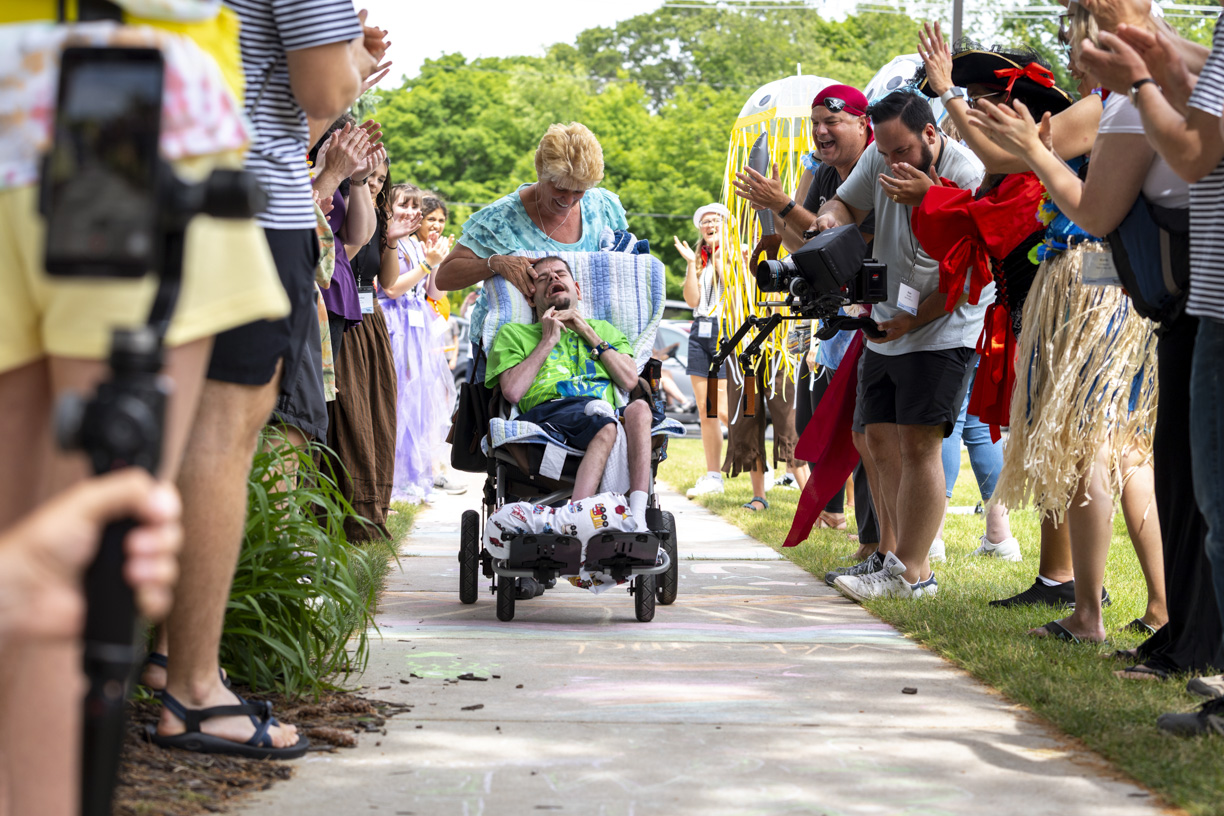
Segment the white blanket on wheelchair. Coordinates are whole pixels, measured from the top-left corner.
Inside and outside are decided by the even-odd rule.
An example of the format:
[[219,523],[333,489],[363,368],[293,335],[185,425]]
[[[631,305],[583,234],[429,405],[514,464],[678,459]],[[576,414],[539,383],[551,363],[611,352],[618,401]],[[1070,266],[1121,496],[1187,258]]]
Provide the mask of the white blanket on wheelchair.
[[[577,501],[571,501],[558,509],[526,502],[508,503],[491,515],[484,527],[484,547],[496,560],[510,557],[510,549],[501,539],[508,533],[521,534],[540,533],[569,535],[582,541],[582,562],[586,561],[586,544],[598,531],[636,531],[625,496],[618,493],[605,492]],[[582,567],[577,575],[563,576],[573,585],[598,594],[618,584],[611,575],[601,572],[591,572]]]

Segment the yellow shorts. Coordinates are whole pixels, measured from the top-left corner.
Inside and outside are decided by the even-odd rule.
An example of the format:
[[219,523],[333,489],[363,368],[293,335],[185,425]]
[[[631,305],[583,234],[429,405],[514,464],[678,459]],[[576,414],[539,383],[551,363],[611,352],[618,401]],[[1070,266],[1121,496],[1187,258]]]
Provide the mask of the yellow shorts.
[[[100,360],[107,358],[113,329],[145,324],[157,286],[154,275],[138,280],[49,278],[43,267],[44,223],[37,210],[37,188],[25,186],[0,191],[0,273],[0,373],[51,356]],[[290,306],[262,229],[252,220],[229,220],[198,216],[189,224],[184,260],[182,289],[166,339],[168,346],[183,345],[254,321],[281,318],[289,314]],[[185,176],[199,177],[199,166],[189,169],[177,162],[175,167]]]

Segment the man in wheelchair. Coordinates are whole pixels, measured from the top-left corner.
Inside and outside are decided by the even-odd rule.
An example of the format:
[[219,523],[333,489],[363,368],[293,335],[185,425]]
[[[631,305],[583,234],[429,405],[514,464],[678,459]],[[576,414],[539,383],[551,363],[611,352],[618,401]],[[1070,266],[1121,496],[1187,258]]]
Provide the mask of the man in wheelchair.
[[597,494],[617,437],[617,413],[624,423],[630,491],[628,497],[630,513],[637,530],[647,530],[646,513],[651,474],[651,429],[654,409],[650,399],[635,399],[618,412],[612,408],[616,401],[614,386],[631,392],[638,388],[639,378],[629,341],[621,331],[606,321],[584,319],[577,308],[582,295],[566,261],[552,255],[534,261],[535,288],[532,302],[537,323],[508,323],[499,330],[487,358],[486,385],[500,388],[504,399],[519,406],[520,420],[536,424],[557,441],[586,452],[577,471],[572,496],[575,501]]

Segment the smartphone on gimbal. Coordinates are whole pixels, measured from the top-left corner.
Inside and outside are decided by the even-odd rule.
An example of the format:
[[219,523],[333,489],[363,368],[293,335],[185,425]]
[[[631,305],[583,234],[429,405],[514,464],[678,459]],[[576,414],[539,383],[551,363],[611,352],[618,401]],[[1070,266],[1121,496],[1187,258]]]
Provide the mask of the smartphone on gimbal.
[[78,277],[142,277],[156,268],[161,256],[158,195],[164,165],[158,161],[165,63],[159,49],[70,47],[63,51],[52,148],[43,167],[42,208],[47,230],[45,266],[50,275]]

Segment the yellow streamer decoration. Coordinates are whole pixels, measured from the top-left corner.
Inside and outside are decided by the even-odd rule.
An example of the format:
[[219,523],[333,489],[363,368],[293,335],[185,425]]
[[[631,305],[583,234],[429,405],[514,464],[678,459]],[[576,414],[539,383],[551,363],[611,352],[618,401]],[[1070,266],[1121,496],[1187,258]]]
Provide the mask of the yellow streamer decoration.
[[[782,294],[759,293],[749,269],[748,256],[761,238],[761,225],[756,213],[747,201],[736,194],[731,180],[746,167],[753,145],[761,134],[768,134],[770,164],[778,166],[782,187],[793,195],[804,170],[800,157],[814,149],[811,133],[810,102],[820,90],[836,81],[819,77],[799,75],[768,84],[754,94],[752,101],[770,97],[779,103],[765,110],[754,110],[751,99],[732,128],[722,192],[722,203],[729,209],[730,217],[724,224],[721,240],[724,280],[720,327],[720,338],[729,338],[751,314],[762,318],[770,312],[760,301],[782,299]],[[766,369],[766,388],[775,389],[779,375],[794,380],[799,359],[785,352],[785,337],[789,322],[781,328],[772,333],[761,347]],[[751,333],[735,350],[737,356],[756,333]],[[740,370],[736,361],[732,359],[735,381],[740,380]],[[785,257],[786,251],[781,249],[778,257]],[[775,217],[776,228],[781,220]]]

